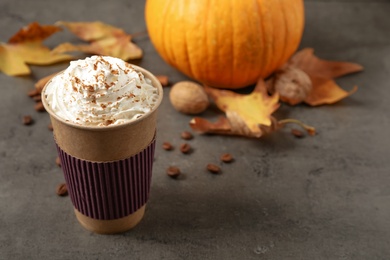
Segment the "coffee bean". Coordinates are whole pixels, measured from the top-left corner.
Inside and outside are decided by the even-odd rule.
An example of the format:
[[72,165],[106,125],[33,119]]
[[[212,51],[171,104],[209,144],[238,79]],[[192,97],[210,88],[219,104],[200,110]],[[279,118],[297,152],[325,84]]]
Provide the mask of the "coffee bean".
[[42,102],[37,102],[34,108],[35,108],[36,111],[41,112],[45,111],[45,109]]
[[59,196],[66,196],[68,195],[68,191],[67,188],[66,183],[62,183],[58,185],[57,184],[56,193]]
[[233,161],[234,159],[232,155],[228,153],[225,153],[221,155],[220,160],[226,163],[229,163]]
[[173,148],[172,144],[168,142],[164,142],[162,146],[163,149],[169,151],[173,149]]
[[57,157],[55,161],[56,165],[60,167],[62,166],[61,160],[60,157]]
[[191,146],[189,144],[185,143],[180,146],[180,151],[185,154],[188,154],[191,150]]
[[207,166],[207,170],[212,173],[215,174],[221,173],[219,172],[221,171],[220,167],[214,164],[208,164]]
[[40,97],[40,93],[41,94],[39,90],[35,89],[30,90],[27,94],[29,97],[34,97],[39,95]]
[[31,116],[30,115],[26,115],[25,117],[24,115],[22,121],[24,125],[31,125],[33,122],[33,120]]
[[185,140],[189,140],[193,139],[193,135],[189,132],[187,131],[185,131],[181,133],[181,138]]
[[304,133],[301,131],[297,129],[292,129],[291,132],[294,136],[298,138],[302,138],[304,137]]
[[41,95],[35,95],[37,96],[33,96],[32,99],[36,102],[40,102],[41,100]]
[[167,76],[163,75],[157,75],[156,77],[159,81],[163,87],[165,87],[169,85],[169,78]]
[[53,127],[51,123],[50,125],[49,123],[48,128],[50,131],[53,131]]
[[170,166],[166,171],[167,175],[173,178],[174,178],[178,177],[181,173],[180,169],[179,168],[174,166]]

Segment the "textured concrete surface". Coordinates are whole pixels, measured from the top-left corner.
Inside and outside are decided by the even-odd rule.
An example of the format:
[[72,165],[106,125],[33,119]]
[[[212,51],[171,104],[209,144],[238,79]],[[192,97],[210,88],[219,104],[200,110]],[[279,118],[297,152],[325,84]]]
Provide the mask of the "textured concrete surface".
[[[302,105],[293,108],[285,106],[275,115],[279,118],[290,117],[300,119],[316,127],[319,132],[318,136],[295,139],[287,129],[258,140],[217,136],[197,136],[190,142],[194,149],[192,155],[183,155],[176,149],[170,152],[162,151],[162,141],[171,141],[177,148],[182,142],[179,137],[180,131],[187,130],[190,117],[179,114],[169,105],[167,88],[158,123],[159,131],[151,197],[144,220],[133,230],[125,234],[109,236],[96,235],[83,229],[76,220],[68,197],[63,198],[55,196],[55,186],[64,180],[61,172],[54,162],[56,157],[52,134],[46,129],[50,119],[46,113],[38,113],[33,110],[34,103],[26,94],[39,78],[65,68],[66,64],[44,67],[32,66],[32,77],[9,77],[0,73],[0,259],[344,259],[390,259],[390,188],[389,132],[390,16],[390,1],[360,1],[306,1],[306,28],[301,47],[313,47],[321,58],[359,62],[366,68],[364,72],[337,80],[347,90],[358,84],[359,92],[335,105],[313,108]],[[0,40],[5,41],[20,28],[30,22],[53,23],[58,20],[79,21],[100,20],[122,28],[131,33],[144,31],[143,10],[144,2],[127,0],[107,1],[43,1],[0,0]],[[168,75],[173,82],[185,79],[183,75],[165,64],[154,50],[147,36],[135,38],[145,53],[144,58],[137,63],[155,73]],[[218,176],[208,174],[204,168],[208,162],[218,163],[218,156],[224,152],[231,152],[237,159],[230,165],[221,165],[223,173]],[[184,173],[181,179],[173,180],[165,175],[165,169],[171,164],[179,166]],[[67,32],[57,35],[46,43],[52,47],[66,40],[78,41]],[[21,124],[21,116],[31,114],[35,121],[34,125],[26,127]],[[219,112],[211,111],[204,115],[213,119]]]

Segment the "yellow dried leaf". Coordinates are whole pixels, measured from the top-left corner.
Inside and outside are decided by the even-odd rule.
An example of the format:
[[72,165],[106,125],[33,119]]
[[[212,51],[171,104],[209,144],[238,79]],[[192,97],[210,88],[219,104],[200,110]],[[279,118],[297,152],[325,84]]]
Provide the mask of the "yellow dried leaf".
[[225,112],[226,117],[221,117],[214,123],[202,118],[198,117],[191,120],[190,125],[193,130],[202,133],[208,133],[230,135],[236,135],[260,138],[264,133],[264,127],[269,128],[274,123],[271,115],[279,106],[279,99],[277,94],[270,96],[267,93],[266,87],[263,80],[259,80],[255,88],[250,95],[238,94],[232,91],[215,89],[209,87],[205,87],[207,94],[213,99],[215,103],[221,110]]
[[240,94],[227,90],[220,90],[207,87],[204,89],[214,101],[218,108],[226,113],[230,123],[232,123],[231,118],[235,118],[232,120],[237,123],[237,127],[240,128],[243,133],[249,131],[243,128],[243,126],[247,127],[252,136],[260,136],[261,132],[259,127],[260,125],[269,126],[271,125],[271,114],[279,108],[279,97],[277,93],[272,96],[267,95],[267,90],[264,81],[260,79],[252,93],[247,95]]
[[52,51],[55,53],[61,53],[77,51],[93,54],[112,56],[125,60],[142,58],[142,51],[138,46],[131,42],[131,35],[128,34],[121,29],[99,22],[67,22],[61,21],[56,23],[65,27],[82,40],[90,42],[87,44],[82,44],[76,45],[69,43],[65,43],[60,45]]
[[242,117],[235,111],[228,111],[230,110],[226,111],[226,116],[230,124],[232,134],[249,137],[261,137],[262,135],[263,134],[259,124],[256,130],[250,129]]
[[6,74],[11,76],[26,75],[30,74],[30,69],[27,64],[38,65],[46,65],[53,64],[58,62],[72,59],[72,56],[65,54],[52,53],[48,47],[44,46],[42,42],[48,37],[62,29],[52,25],[41,25],[35,22],[20,30],[13,36],[9,39],[8,43],[0,43],[0,71],[2,71]]

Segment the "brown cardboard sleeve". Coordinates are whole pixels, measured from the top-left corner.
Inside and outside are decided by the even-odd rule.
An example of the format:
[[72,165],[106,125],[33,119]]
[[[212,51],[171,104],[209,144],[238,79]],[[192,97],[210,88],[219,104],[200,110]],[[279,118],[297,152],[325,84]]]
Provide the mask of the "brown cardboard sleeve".
[[103,234],[114,234],[124,232],[135,227],[142,219],[144,215],[145,209],[145,205],[138,210],[132,214],[128,216],[119,219],[111,220],[97,220],[84,215],[74,208],[74,210],[76,217],[82,226],[88,230],[96,233]]
[[97,220],[110,220],[119,219],[132,214],[145,205],[148,200],[150,191],[155,145],[155,139],[144,149],[131,157],[121,160],[106,162],[93,162],[79,159],[68,154],[57,145],[57,150],[61,159],[61,163],[69,194],[74,208],[84,215]]
[[141,120],[130,123],[131,124],[118,125],[118,127],[108,127],[105,129],[98,129],[90,127],[78,127],[64,122],[56,117],[51,116],[51,120],[53,127],[54,136],[57,143],[65,152],[80,159],[99,162],[112,161],[123,159],[138,153],[148,145],[154,137],[156,129],[156,110],[145,116]]

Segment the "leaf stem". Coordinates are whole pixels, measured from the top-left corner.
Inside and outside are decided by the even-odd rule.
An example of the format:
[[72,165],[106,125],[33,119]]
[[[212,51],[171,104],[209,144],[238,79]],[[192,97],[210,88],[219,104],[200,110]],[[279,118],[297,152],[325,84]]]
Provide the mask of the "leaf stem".
[[130,34],[132,38],[143,36],[147,35],[147,31],[145,30],[146,31],[135,32],[137,33]]
[[316,134],[316,130],[315,128],[304,123],[296,119],[283,119],[278,121],[278,124],[283,125],[290,124],[288,123],[296,124],[300,126],[306,130],[309,135],[314,136]]

